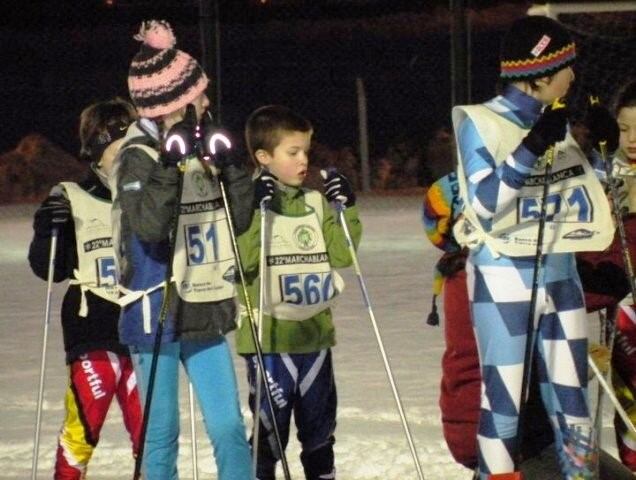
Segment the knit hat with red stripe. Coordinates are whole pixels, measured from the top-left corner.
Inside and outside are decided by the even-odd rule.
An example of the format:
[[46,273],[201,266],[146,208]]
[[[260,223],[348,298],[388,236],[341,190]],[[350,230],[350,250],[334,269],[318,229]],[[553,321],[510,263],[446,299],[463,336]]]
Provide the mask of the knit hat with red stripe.
[[135,35],[134,39],[142,42],[141,48],[133,59],[129,70],[128,83],[130,96],[138,112],[141,117],[154,118],[175,112],[195,100],[200,94],[204,92],[208,84],[208,79],[200,65],[188,54],[175,48],[176,39],[169,24],[164,21],[151,20],[142,23],[139,33]]
[[551,75],[573,64],[576,56],[574,42],[566,29],[556,21],[543,16],[528,16],[515,21],[505,35],[502,42],[500,60],[500,77],[506,80],[515,81],[519,80],[525,81]]

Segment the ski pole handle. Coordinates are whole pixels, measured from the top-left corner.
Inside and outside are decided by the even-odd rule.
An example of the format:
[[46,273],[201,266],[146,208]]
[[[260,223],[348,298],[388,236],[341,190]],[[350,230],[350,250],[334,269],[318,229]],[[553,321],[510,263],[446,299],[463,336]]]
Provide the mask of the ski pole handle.
[[[607,158],[607,140],[603,140],[599,141],[599,150],[601,154],[603,160],[604,162]],[[591,95],[587,98],[589,98],[589,102],[590,106],[600,106],[600,101],[599,97],[594,95]]]

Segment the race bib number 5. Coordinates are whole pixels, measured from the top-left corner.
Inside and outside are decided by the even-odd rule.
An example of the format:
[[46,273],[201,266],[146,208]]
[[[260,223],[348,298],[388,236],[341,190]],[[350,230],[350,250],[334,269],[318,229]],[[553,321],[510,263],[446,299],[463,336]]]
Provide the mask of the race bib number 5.
[[[582,184],[559,192],[550,193],[546,199],[546,221],[561,223],[573,222],[586,223],[592,222],[593,218],[593,211],[587,190]],[[533,221],[538,221],[541,215],[541,197],[522,197],[518,199],[518,223]]]
[[280,276],[281,297],[283,302],[299,305],[312,305],[325,302],[333,297],[335,293],[333,285],[331,272],[323,272],[323,273],[289,274]]
[[98,286],[102,287],[107,286],[113,286],[117,284],[117,277],[116,266],[115,261],[113,257],[100,257],[96,259],[97,272],[98,276]]

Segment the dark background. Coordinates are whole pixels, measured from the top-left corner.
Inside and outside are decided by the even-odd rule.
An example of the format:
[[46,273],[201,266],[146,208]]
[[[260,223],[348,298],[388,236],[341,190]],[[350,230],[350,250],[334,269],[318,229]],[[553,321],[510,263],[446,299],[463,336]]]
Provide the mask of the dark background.
[[[238,132],[249,112],[265,103],[284,103],[305,113],[316,126],[317,140],[334,146],[357,145],[355,77],[363,78],[367,90],[372,152],[380,152],[398,137],[425,137],[447,121],[450,105],[450,22],[447,2],[386,1],[348,2],[272,2],[221,0],[221,111],[224,125]],[[11,10],[0,19],[0,57],[2,61],[0,100],[6,118],[0,139],[0,152],[13,148],[26,133],[38,132],[72,152],[77,151],[76,129],[79,111],[90,102],[116,95],[127,96],[126,79],[128,66],[140,44],[132,39],[142,19],[163,18],[171,22],[177,37],[177,47],[201,59],[198,4],[194,2],[116,2],[110,7],[105,2],[88,0],[68,1],[28,2]],[[492,95],[497,73],[497,51],[503,23],[526,10],[527,2],[505,2],[503,9],[489,9],[500,17],[473,32],[473,50],[479,54],[473,63],[473,98],[480,100]],[[473,2],[476,8],[493,2]]]
[[[315,141],[334,149],[350,146],[356,153],[358,141],[355,78],[363,79],[367,93],[371,162],[400,147],[421,153],[441,127],[448,126],[451,103],[451,18],[448,1],[350,0],[219,0],[220,11],[221,111],[223,124],[240,140],[245,119],[252,110],[266,103],[284,103],[306,115],[315,124]],[[7,1],[0,8],[0,104],[3,112],[0,153],[13,149],[24,136],[35,131],[74,155],[78,151],[77,125],[79,113],[88,103],[118,95],[127,97],[127,69],[140,44],[132,38],[143,19],[162,18],[172,23],[177,39],[177,47],[201,59],[199,4],[195,1],[105,0]],[[634,42],[634,13],[594,16],[589,24],[565,18],[578,43],[577,86],[573,91],[580,100],[592,90],[608,102],[619,84],[635,74],[636,62]],[[501,36],[512,20],[524,15],[532,3],[520,1],[472,1],[465,2],[470,25],[471,102],[480,102],[494,95],[498,72],[498,53]],[[216,70],[208,69],[214,83]]]

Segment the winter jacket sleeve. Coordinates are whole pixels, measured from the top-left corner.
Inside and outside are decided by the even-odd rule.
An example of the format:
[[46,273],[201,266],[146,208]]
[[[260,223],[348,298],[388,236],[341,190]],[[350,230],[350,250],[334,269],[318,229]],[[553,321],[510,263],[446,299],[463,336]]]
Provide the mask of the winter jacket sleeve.
[[118,197],[120,202],[122,213],[127,217],[131,229],[142,241],[151,242],[157,242],[165,239],[169,236],[170,228],[176,205],[178,185],[178,172],[176,167],[165,167],[160,163],[151,158],[145,151],[135,148],[126,148],[121,154],[117,180]]
[[[322,228],[331,265],[335,268],[343,268],[352,265],[353,261],[350,254],[346,237],[335,210],[331,207],[324,196],[322,197],[324,215]],[[355,249],[357,249],[361,239],[362,231],[362,225],[359,219],[357,206],[354,205],[344,210],[344,217]]]
[[240,235],[237,239],[241,263],[248,283],[252,282],[258,274],[260,250],[260,215],[259,210],[253,210],[253,214],[249,228]]
[[[77,263],[77,256],[75,246],[75,229],[73,220],[71,216],[58,233],[55,258],[53,282],[60,282],[70,278]],[[34,217],[34,235],[29,247],[28,258],[31,269],[35,275],[44,280],[48,280],[48,271],[51,242],[51,232],[41,233],[46,230],[42,228],[37,228],[37,223],[43,221],[42,215],[47,215],[39,208]]]
[[509,154],[504,162],[497,166],[492,154],[487,149],[472,119],[468,117],[463,120],[458,129],[458,144],[467,184],[468,201],[478,216],[485,220],[491,219],[494,215],[507,207],[510,203],[515,201],[526,179],[531,173],[537,157],[533,154],[522,144]]
[[221,179],[227,187],[227,195],[236,235],[240,235],[248,230],[252,221],[253,211],[253,182],[245,169],[231,165],[223,170]]

